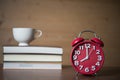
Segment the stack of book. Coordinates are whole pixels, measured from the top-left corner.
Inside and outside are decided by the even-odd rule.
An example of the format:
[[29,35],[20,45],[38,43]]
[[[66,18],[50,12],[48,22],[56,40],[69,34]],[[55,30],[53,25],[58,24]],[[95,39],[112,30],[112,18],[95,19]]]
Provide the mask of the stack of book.
[[38,47],[32,46],[25,47],[15,46],[3,46],[3,69],[62,69],[62,58],[63,50],[62,48],[54,47],[40,47],[36,46]]

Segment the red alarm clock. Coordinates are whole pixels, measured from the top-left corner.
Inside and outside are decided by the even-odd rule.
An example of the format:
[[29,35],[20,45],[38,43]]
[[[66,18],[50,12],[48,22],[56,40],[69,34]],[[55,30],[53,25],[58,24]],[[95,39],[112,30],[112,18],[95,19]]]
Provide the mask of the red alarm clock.
[[[77,72],[85,75],[90,75],[94,74],[99,71],[102,67],[104,62],[104,53],[102,49],[102,48],[104,45],[102,41],[101,42],[100,38],[98,38],[95,32],[89,30],[85,30],[85,31],[80,32],[79,36],[74,40],[73,39],[72,45],[72,49],[70,58],[71,60],[72,65]],[[81,33],[82,35],[84,32],[88,32],[93,33],[95,37],[93,38],[88,40],[81,37]]]

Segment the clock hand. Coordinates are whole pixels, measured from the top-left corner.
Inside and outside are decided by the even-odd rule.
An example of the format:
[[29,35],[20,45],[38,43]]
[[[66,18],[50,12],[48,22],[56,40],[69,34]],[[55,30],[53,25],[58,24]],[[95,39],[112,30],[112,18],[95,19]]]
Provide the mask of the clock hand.
[[[87,56],[81,60],[79,61],[82,62],[88,59],[91,54],[92,53],[94,49],[92,49],[91,51],[90,49],[89,55],[88,54],[85,55],[88,55],[88,56]],[[87,51],[89,50],[86,50],[87,53],[89,53]]]
[[86,48],[86,56],[87,60],[89,57],[88,52],[89,54],[88,48]]
[[89,54],[88,49],[87,47],[86,50],[86,57],[79,61],[82,62],[88,59],[89,57],[88,52]]
[[89,58],[86,57],[81,60],[79,61],[82,62],[84,61]]

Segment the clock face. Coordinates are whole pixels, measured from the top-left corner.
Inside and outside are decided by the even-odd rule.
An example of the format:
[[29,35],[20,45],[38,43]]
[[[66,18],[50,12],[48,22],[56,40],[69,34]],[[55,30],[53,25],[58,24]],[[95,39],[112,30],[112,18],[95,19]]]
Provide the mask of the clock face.
[[71,59],[73,66],[76,70],[77,71],[83,74],[93,74],[100,70],[104,62],[104,54],[102,48],[100,47],[96,44],[92,42],[88,41],[86,42],[80,43],[78,44],[74,47],[73,48],[71,55]]

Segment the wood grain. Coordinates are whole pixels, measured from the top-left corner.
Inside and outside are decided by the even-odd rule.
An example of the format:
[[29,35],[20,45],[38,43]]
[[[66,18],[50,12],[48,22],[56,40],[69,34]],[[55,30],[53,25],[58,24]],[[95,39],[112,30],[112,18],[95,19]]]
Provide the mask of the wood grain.
[[104,49],[106,58],[105,62],[105,66],[120,66],[119,58],[120,56],[119,43],[120,45],[120,33],[119,29],[120,23],[120,5],[118,0],[112,0],[108,1],[100,0],[102,1],[88,0],[19,0],[0,0],[0,60],[1,64],[2,62],[2,46],[7,45],[18,45],[18,43],[13,39],[12,32],[12,28],[15,27],[31,27],[37,29],[39,29],[43,31],[43,33],[42,37],[31,42],[30,45],[49,46],[58,46],[63,47],[64,51],[63,58],[63,65],[71,65],[69,57],[70,56],[71,48],[71,43],[74,38],[78,35],[80,31],[87,29],[88,29],[92,30],[96,32],[101,36],[103,41],[104,41],[105,45]]

